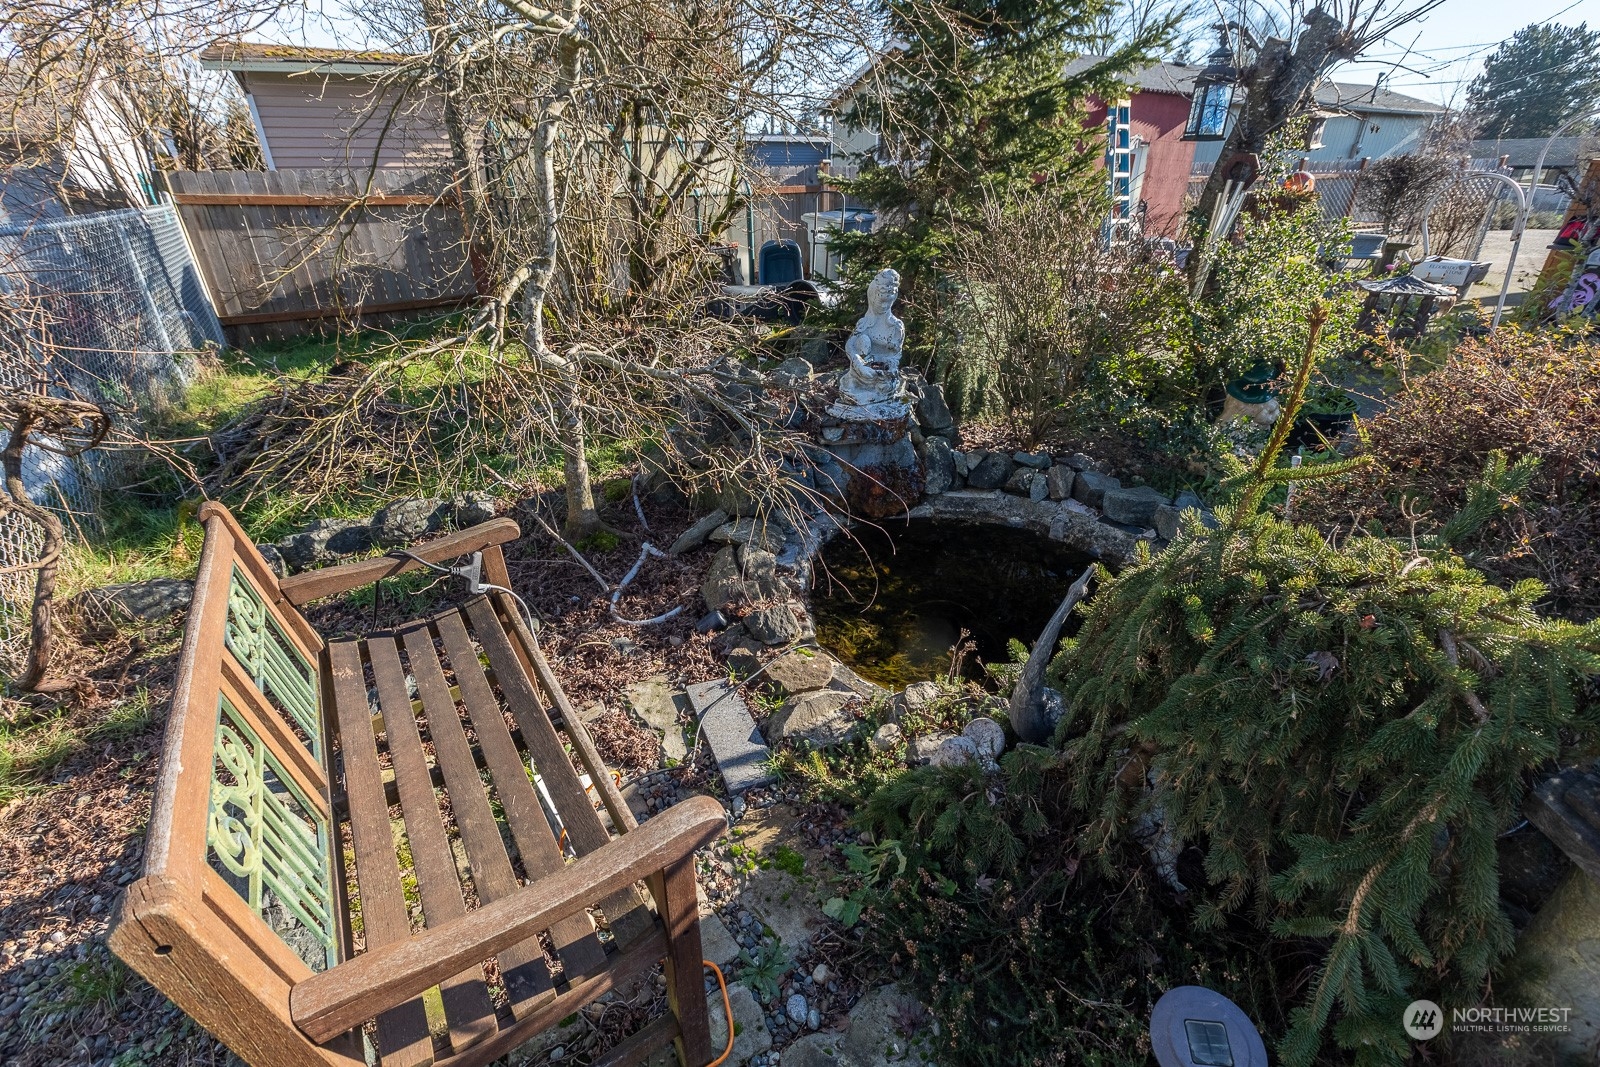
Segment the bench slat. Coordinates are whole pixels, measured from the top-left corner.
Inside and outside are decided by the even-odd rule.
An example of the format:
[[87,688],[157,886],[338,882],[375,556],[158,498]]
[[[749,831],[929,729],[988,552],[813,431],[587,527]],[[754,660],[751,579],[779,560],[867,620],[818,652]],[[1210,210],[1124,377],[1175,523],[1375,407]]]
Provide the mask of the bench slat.
[[[501,692],[520,726],[536,768],[550,794],[573,848],[582,857],[604,846],[611,839],[585,791],[557,733],[490,601],[477,597],[464,608],[500,682]],[[626,944],[646,923],[637,913],[642,906],[637,891],[629,888],[600,903],[620,942]]]
[[[342,744],[345,784],[351,810],[350,821],[365,941],[371,947],[407,940],[411,933],[371,724],[359,647],[354,641],[329,644],[328,651]],[[378,1039],[384,1067],[428,1067],[435,1057],[421,997],[385,1012],[378,1017]]]
[[[497,793],[529,879],[534,880],[560,870],[565,864],[521,757],[510,736],[500,704],[489,687],[461,616],[455,612],[435,620],[453,668]],[[588,915],[574,915],[557,924],[550,933],[569,977],[592,974],[605,967],[605,956]],[[510,671],[513,677],[522,678],[521,669]]]
[[[411,715],[409,691],[396,644],[391,635],[373,635],[366,640],[367,650],[387,727],[387,736],[426,924],[439,925],[467,914],[454,856],[447,838],[415,719]],[[441,984],[440,991],[449,1028],[451,1047],[458,1052],[494,1033],[497,1025],[481,967],[471,967]]]
[[[474,886],[481,903],[488,903],[514,893],[519,886],[498,825],[489,804],[478,768],[426,623],[405,628],[403,641],[449,796],[453,813],[467,851]],[[515,1015],[520,1018],[554,991],[541,944],[534,939],[500,953],[497,961]],[[585,918],[577,924],[578,935],[594,937]],[[496,707],[494,718],[504,726]]]

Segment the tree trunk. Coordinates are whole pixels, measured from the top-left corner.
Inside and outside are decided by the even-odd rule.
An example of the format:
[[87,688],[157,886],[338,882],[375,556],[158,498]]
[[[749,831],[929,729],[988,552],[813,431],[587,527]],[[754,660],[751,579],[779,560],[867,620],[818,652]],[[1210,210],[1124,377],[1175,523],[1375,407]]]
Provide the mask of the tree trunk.
[[575,366],[570,369],[571,377],[563,382],[562,398],[566,411],[562,444],[567,512],[563,531],[568,540],[575,542],[589,536],[604,526],[596,507],[590,472],[585,452],[587,441],[582,416],[579,409],[576,376],[578,372]]
[[[40,558],[32,564],[23,564],[15,569],[34,569],[37,573],[32,610],[28,659],[15,684],[18,690],[45,693],[71,688],[72,682],[49,676],[53,635],[53,605],[59,561],[65,538],[64,525],[54,513],[30,500],[23,480],[22,463],[30,432],[57,439],[53,450],[62,455],[73,455],[98,445],[111,425],[103,410],[82,402],[36,395],[5,406],[15,416],[5,449],[0,454],[0,469],[3,473],[4,495],[0,497],[0,514],[15,512],[37,524],[43,531],[44,541]],[[77,449],[62,447],[64,437],[70,443],[82,446]],[[86,441],[78,436],[87,433]]]
[[[1342,23],[1318,6],[1305,16],[1305,27],[1292,54],[1287,41],[1269,37],[1240,83],[1245,92],[1244,102],[1197,204],[1197,215],[1208,223],[1237,163],[1264,150],[1268,137],[1305,109],[1319,78],[1349,52]],[[1252,172],[1246,181],[1255,180]]]
[[[527,349],[561,377],[556,391],[565,410],[561,416],[560,430],[567,508],[564,531],[569,540],[580,540],[603,526],[595,506],[591,477],[585,453],[587,438],[578,392],[580,369],[576,362],[564,360],[549,350],[544,327],[544,309],[556,263],[560,214],[554,155],[558,129],[578,82],[582,46],[574,31],[567,31],[560,39],[557,77],[551,99],[544,108],[530,142],[530,195],[538,210],[536,241],[537,255],[529,267],[523,294],[524,338]],[[567,0],[560,15],[568,26],[576,27],[582,14],[581,0]]]

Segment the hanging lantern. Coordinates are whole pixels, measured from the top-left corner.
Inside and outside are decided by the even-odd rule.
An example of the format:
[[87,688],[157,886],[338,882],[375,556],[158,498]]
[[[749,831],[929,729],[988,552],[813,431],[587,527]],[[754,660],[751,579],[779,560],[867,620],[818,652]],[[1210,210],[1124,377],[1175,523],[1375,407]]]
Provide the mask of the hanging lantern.
[[1226,134],[1229,115],[1239,78],[1239,72],[1233,61],[1233,52],[1226,39],[1226,28],[1218,27],[1222,40],[1218,47],[1208,58],[1207,64],[1196,77],[1190,113],[1182,139],[1188,141],[1209,141],[1222,140]]

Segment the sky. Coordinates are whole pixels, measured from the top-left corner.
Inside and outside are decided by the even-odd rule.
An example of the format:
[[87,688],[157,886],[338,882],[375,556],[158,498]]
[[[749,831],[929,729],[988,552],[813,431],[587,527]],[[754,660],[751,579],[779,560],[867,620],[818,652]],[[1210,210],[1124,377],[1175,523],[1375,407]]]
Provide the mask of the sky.
[[1340,81],[1371,84],[1381,72],[1389,75],[1388,86],[1401,93],[1444,104],[1460,103],[1473,76],[1481,69],[1482,60],[1519,29],[1532,23],[1553,22],[1571,26],[1586,22],[1592,30],[1600,25],[1600,0],[1446,0],[1438,9],[1372,48],[1362,62],[1344,66],[1333,75]]
[[[1371,85],[1380,74],[1387,74],[1389,89],[1445,105],[1462,103],[1467,85],[1479,70],[1484,59],[1521,27],[1541,21],[1572,25],[1587,22],[1590,28],[1600,27],[1600,0],[1446,0],[1437,9],[1370,49],[1362,61],[1343,66],[1332,75],[1340,81]],[[261,39],[275,39],[322,46],[360,46],[364,41],[350,37],[354,22],[344,11],[340,0],[307,0],[324,14],[254,35]],[[1401,6],[1406,0],[1390,0],[1391,6]]]

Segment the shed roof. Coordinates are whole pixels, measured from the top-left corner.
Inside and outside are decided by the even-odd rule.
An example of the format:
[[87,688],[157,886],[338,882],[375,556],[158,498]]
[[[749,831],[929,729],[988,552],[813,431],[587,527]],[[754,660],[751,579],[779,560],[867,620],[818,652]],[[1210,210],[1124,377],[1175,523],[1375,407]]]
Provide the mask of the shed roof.
[[378,50],[354,50],[227,40],[211,45],[200,52],[202,66],[209,69],[243,72],[272,72],[288,74],[308,72],[362,74],[378,72],[399,64],[413,57],[400,53]]

